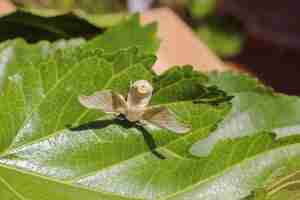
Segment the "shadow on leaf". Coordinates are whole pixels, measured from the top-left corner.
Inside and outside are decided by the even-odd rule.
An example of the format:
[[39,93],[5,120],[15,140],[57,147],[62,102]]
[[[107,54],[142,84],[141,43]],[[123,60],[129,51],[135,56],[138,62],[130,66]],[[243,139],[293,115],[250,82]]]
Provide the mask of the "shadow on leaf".
[[141,125],[137,124],[138,123],[128,121],[125,117],[120,115],[120,116],[113,119],[102,120],[92,121],[75,127],[67,126],[68,129],[72,131],[81,131],[93,129],[102,129],[107,127],[111,125],[118,125],[122,127],[127,129],[131,128],[135,128],[141,132],[145,141],[146,144],[149,149],[157,158],[162,159],[163,159],[167,158],[156,150],[157,146],[153,137],[148,131],[148,130]]

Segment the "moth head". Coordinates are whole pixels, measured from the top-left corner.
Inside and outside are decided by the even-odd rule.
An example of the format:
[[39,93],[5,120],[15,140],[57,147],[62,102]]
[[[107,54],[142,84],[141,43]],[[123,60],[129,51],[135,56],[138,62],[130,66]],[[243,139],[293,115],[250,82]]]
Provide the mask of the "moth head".
[[139,80],[137,81],[132,84],[132,88],[134,88],[139,95],[144,96],[151,94],[152,94],[153,90],[153,88],[149,81],[145,80]]

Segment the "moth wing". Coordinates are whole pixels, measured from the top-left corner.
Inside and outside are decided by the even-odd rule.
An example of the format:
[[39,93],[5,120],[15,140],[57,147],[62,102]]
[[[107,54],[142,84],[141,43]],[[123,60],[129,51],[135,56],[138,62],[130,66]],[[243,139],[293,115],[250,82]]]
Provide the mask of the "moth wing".
[[177,120],[175,114],[170,111],[167,107],[151,107],[146,110],[143,115],[143,120],[145,120],[159,127],[167,129],[179,134],[182,134],[187,132],[191,129],[188,126],[182,123]]
[[96,92],[90,96],[79,96],[79,102],[84,106],[87,108],[92,109],[98,109],[108,113],[125,113],[127,106],[126,102],[123,96],[121,95],[108,90],[104,90],[106,91],[102,91]]

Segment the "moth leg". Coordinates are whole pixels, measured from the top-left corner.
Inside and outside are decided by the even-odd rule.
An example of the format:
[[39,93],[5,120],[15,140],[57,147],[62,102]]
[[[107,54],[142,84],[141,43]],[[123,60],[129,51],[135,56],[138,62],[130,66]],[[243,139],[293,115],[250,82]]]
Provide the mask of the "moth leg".
[[140,120],[135,123],[139,126],[142,126],[143,127],[147,125],[146,121],[142,120]]
[[122,114],[115,114],[115,118],[119,120],[123,120],[121,121],[126,120],[126,116],[125,115],[121,113]]

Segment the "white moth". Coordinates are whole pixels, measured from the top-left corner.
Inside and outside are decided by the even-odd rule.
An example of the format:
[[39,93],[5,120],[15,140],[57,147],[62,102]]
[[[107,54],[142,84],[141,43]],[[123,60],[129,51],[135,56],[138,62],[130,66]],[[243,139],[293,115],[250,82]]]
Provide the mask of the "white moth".
[[153,87],[148,81],[144,80],[140,80],[131,84],[127,98],[127,102],[122,95],[109,90],[99,91],[90,96],[80,96],[79,101],[84,107],[91,109],[97,109],[107,113],[122,114],[126,117],[128,121],[133,122],[139,122],[143,124],[145,121],[155,125],[161,128],[167,129],[179,134],[188,132],[190,129],[188,126],[176,120],[176,116],[165,106],[149,106],[153,91]]

